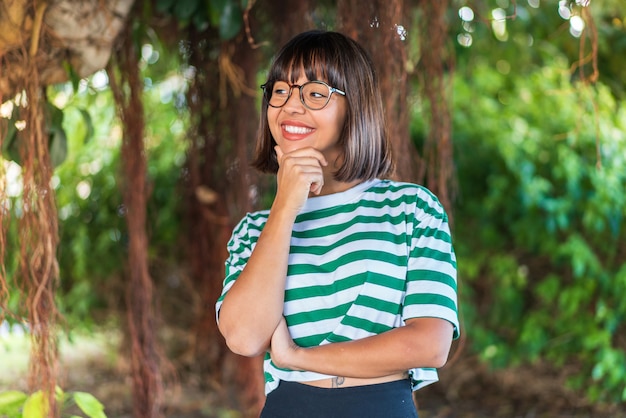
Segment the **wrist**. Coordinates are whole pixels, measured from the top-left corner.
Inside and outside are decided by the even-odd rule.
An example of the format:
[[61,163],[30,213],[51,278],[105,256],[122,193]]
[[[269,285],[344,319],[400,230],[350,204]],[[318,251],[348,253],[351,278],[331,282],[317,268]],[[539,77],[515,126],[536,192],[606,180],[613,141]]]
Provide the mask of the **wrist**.
[[293,342],[287,349],[277,350],[271,350],[271,359],[275,366],[285,369],[296,371],[303,371],[308,369],[305,366],[304,354],[306,353],[307,349],[298,346]]
[[275,200],[272,205],[270,209],[270,218],[274,219],[277,223],[293,225],[297,216],[301,208],[292,207],[277,200]]
[[301,371],[310,369],[306,367],[306,354],[308,353],[309,349],[298,346],[294,343],[290,352],[289,364],[289,368],[293,370]]

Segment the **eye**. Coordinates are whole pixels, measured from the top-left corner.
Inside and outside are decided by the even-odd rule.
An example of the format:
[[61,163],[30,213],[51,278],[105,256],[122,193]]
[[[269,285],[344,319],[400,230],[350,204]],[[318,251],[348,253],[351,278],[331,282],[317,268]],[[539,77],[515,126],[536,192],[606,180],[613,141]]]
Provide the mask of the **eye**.
[[305,92],[306,96],[312,99],[326,99],[328,96],[328,88],[322,85],[312,84],[306,86]]
[[318,99],[322,99],[327,97],[328,96],[323,93],[318,91],[312,91],[310,94],[311,97],[314,98]]
[[286,83],[278,82],[280,83],[275,83],[275,84],[272,90],[272,95],[279,96],[284,96],[288,95],[289,91],[289,87]]

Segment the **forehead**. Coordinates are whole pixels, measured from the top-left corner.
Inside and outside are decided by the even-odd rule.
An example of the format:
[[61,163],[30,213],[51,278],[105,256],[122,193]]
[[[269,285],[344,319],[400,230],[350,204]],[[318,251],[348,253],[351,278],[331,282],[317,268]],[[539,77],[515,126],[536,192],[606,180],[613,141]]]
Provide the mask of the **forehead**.
[[316,51],[312,51],[308,54],[295,54],[289,57],[285,56],[280,57],[274,64],[269,75],[269,79],[278,80],[285,80],[294,83],[303,77],[309,80],[316,80],[329,81],[329,70],[332,74],[332,63],[329,63],[322,54],[314,53]]
[[324,77],[320,76],[316,74],[308,73],[301,68],[297,71],[292,71],[283,77],[279,78],[278,80],[287,82],[291,84],[302,84],[306,82],[313,81],[325,81]]

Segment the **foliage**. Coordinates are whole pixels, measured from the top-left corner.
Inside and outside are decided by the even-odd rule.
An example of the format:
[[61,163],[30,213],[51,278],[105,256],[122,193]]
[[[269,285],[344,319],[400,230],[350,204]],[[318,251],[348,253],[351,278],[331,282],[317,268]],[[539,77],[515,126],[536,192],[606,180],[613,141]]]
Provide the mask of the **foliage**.
[[[48,87],[47,94],[50,99],[49,107],[57,110],[57,123],[53,128],[64,132],[67,154],[56,168],[53,179],[60,225],[60,242],[58,252],[61,283],[57,303],[67,322],[74,329],[92,326],[105,320],[110,309],[115,310],[121,306],[118,298],[123,292],[123,281],[127,241],[125,214],[121,193],[124,185],[120,183],[119,148],[121,141],[121,130],[104,71],[80,82],[76,91],[71,83]],[[175,56],[163,61],[165,53],[157,43],[140,46],[146,87],[144,100],[149,110],[146,115],[146,147],[149,154],[148,171],[152,191],[148,208],[151,258],[162,266],[170,260],[176,259],[181,219],[179,214],[181,197],[177,189],[184,175],[185,149],[182,139],[187,119],[184,103],[185,77],[170,68],[177,66]],[[12,256],[19,246],[16,227],[20,214],[20,193],[14,191],[10,198],[11,215],[8,222],[6,267],[9,283],[14,275],[16,258]],[[15,313],[20,312],[16,292],[10,292],[9,310]],[[12,181],[19,183],[19,176]],[[151,81],[156,73],[157,81]]]
[[[48,416],[48,406],[43,392],[37,391],[29,395],[23,392],[14,390],[10,391],[0,392],[0,416],[7,418],[44,418]],[[100,401],[90,393],[82,392],[65,392],[58,386],[55,396],[62,412],[67,411],[75,405],[86,416],[90,418],[106,418],[104,411],[104,407]],[[72,418],[80,418],[77,414],[70,415],[61,415]]]
[[[56,92],[58,101],[68,100],[65,109],[70,142],[70,154],[67,162],[56,170],[56,189],[61,229],[61,240],[59,253],[63,290],[59,303],[69,321],[75,326],[89,326],[92,320],[104,319],[95,312],[119,308],[119,301],[110,298],[124,292],[122,282],[127,246],[127,230],[121,194],[124,185],[120,183],[119,151],[121,129],[115,116],[115,110],[110,92],[106,86],[95,92],[93,87],[77,92],[64,92],[63,88]],[[178,138],[184,134],[185,114],[179,107],[178,90],[184,88],[184,80],[175,73],[160,82],[147,85],[144,100],[149,111],[146,116],[147,133],[148,175],[152,186],[148,209],[151,257],[162,264],[176,257],[176,245],[180,228],[180,195],[176,190],[183,174],[184,146]],[[86,106],[94,115],[94,141],[83,142],[80,130],[69,129],[77,126],[82,116],[71,108]]]
[[172,0],[156,0],[156,11],[162,13],[167,13],[173,16],[179,22],[183,25],[193,24],[200,31],[206,30],[210,26],[218,29],[219,36],[223,40],[227,40],[231,39],[241,32],[243,25],[243,11],[247,6],[248,0],[190,0],[180,1]]
[[[53,167],[57,167],[65,161],[68,152],[67,135],[66,131],[63,126],[64,112],[49,102],[46,102],[46,127],[49,140],[48,144]],[[20,109],[17,101],[8,101],[4,106],[10,106],[11,110],[11,115],[8,119],[7,124],[8,128],[2,143],[2,156],[7,160],[21,164],[19,152],[19,144],[17,132],[20,124],[24,122],[20,119]],[[88,112],[84,109],[80,109],[80,114],[83,118],[82,124],[87,126],[84,140],[88,140],[92,130],[90,117]],[[77,121],[79,127],[82,121]]]
[[[570,71],[579,55],[581,43],[569,35],[553,1],[540,10],[518,3],[515,19],[507,20],[507,39],[494,38],[487,11],[482,11],[474,22],[451,27],[451,43],[464,29],[475,38],[470,49],[455,43],[457,60],[453,82],[455,163],[459,193],[454,213],[455,241],[459,260],[461,303],[464,330],[474,351],[492,367],[549,362],[564,369],[570,364],[580,368],[569,375],[572,388],[585,388],[590,399],[615,403],[626,400],[625,318],[626,302],[626,109],[616,98],[624,97],[624,79],[619,77],[625,64],[624,18],[617,18],[621,0],[610,0],[594,10],[599,33],[600,84],[590,85],[577,81],[580,73]],[[62,286],[57,302],[72,327],[91,326],[103,317],[97,313],[116,307],[122,291],[127,240],[124,208],[120,193],[119,160],[120,128],[110,93],[100,73],[91,78],[48,88],[51,144],[57,165],[54,180],[61,227],[59,253]],[[176,264],[182,223],[180,185],[185,179],[185,148],[181,139],[189,125],[184,94],[187,81],[178,61],[177,51],[165,51],[146,26],[137,35],[145,84],[146,140],[152,194],[149,203],[150,252],[153,270],[162,275],[164,263]],[[182,28],[217,29],[222,40],[230,39],[242,29],[246,0],[156,0],[154,11],[175,17]],[[17,241],[15,223],[19,216],[19,197],[14,197],[8,229],[6,267],[10,278],[17,262],[10,252]],[[25,401],[37,396],[12,391],[0,394],[0,412],[4,402],[14,399],[12,414],[18,414]],[[413,140],[421,142],[427,129],[418,99],[412,120]],[[3,155],[17,160],[11,131],[3,142]],[[78,404],[83,396],[76,393],[64,396]],[[456,10],[450,10],[450,22],[457,22]],[[419,72],[419,50],[413,63]],[[331,5],[323,14],[334,15]]]
[[[536,53],[553,55],[547,64],[527,68],[524,76],[490,65],[487,59],[476,59],[471,72],[459,71],[454,80],[454,127],[455,155],[459,194],[454,212],[456,243],[459,261],[464,327],[475,351],[493,367],[548,361],[558,367],[573,364],[580,366],[579,371],[570,375],[569,384],[576,389],[585,388],[591,401],[618,402],[626,400],[626,363],[624,334],[626,313],[626,145],[626,108],[614,99],[608,88],[600,83],[592,86],[571,81],[566,60],[549,45],[539,44]],[[413,127],[414,137],[419,140],[425,128],[416,116]]]

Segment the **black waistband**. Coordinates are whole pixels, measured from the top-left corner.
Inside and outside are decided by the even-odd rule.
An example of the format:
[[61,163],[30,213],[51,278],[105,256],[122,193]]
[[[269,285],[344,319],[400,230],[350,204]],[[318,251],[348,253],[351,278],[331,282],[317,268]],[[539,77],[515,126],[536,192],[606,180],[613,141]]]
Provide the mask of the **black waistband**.
[[334,417],[341,418],[357,417],[362,418],[417,418],[417,414],[413,400],[410,382],[406,380],[401,380],[378,384],[340,388],[320,388],[295,382],[282,381],[276,389],[268,394],[261,418],[330,418]]

